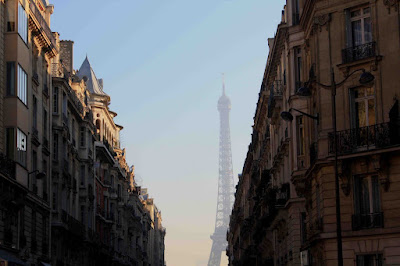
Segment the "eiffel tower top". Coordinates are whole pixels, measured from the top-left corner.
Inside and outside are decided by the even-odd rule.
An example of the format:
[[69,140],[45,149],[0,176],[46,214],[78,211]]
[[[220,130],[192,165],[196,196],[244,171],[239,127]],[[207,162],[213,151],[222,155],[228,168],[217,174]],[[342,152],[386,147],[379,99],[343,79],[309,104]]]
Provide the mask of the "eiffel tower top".
[[231,102],[229,98],[226,94],[225,92],[225,88],[224,75],[221,77],[223,78],[222,95],[219,99],[218,102],[218,109],[219,111],[226,110],[230,110],[231,108]]

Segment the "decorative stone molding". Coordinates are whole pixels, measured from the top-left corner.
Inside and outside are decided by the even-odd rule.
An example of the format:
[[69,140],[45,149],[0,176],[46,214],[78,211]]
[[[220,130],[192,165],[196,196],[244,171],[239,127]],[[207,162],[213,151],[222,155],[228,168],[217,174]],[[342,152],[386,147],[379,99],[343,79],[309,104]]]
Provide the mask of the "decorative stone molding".
[[378,174],[379,180],[381,185],[384,189],[387,192],[390,186],[389,171],[389,159],[386,155],[382,155],[378,154],[376,155],[372,155],[371,158],[371,163],[373,167]]
[[383,0],[384,5],[387,7],[389,15],[391,11],[392,6],[393,7],[395,11],[398,11],[399,5],[400,0]]
[[338,162],[338,176],[342,182],[341,184],[341,188],[343,192],[346,196],[349,196],[351,188],[351,181],[350,183],[351,177],[351,173],[350,164],[349,162],[345,160],[342,160]]
[[329,28],[329,23],[331,20],[331,15],[329,14],[323,14],[325,15],[315,16],[314,19],[313,28],[313,32],[316,32],[318,29],[320,33],[322,31],[322,27],[326,26],[326,29],[328,32]]

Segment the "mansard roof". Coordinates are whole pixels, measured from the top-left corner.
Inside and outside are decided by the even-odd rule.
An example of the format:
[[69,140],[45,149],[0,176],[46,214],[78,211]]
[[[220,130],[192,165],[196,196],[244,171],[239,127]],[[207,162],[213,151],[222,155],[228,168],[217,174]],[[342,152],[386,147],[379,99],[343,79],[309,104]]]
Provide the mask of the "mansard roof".
[[86,83],[87,89],[93,94],[108,96],[103,90],[103,88],[102,84],[97,78],[91,66],[87,56],[86,57],[79,70],[76,75],[81,79],[85,77],[87,78]]

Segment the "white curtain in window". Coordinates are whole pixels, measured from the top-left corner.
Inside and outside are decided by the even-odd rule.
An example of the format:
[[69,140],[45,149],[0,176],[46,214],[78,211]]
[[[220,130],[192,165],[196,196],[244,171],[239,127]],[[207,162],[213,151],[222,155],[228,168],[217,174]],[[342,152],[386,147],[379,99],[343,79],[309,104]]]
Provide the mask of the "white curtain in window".
[[20,65],[18,65],[18,96],[21,101],[25,104],[27,104],[27,75]]
[[357,20],[352,22],[352,29],[353,37],[352,35],[353,41],[353,45],[356,46],[361,45],[362,43],[362,33],[361,24],[361,20]]
[[20,151],[26,151],[27,138],[25,134],[19,129],[17,129],[17,149]]

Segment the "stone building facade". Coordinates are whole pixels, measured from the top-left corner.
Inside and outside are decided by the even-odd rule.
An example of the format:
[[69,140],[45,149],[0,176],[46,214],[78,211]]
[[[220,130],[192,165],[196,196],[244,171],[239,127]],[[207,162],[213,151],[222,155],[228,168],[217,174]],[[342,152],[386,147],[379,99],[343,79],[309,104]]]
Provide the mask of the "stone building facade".
[[[227,251],[231,265],[337,265],[338,254],[335,185],[335,161],[338,173],[343,261],[345,265],[400,265],[400,221],[398,214],[400,163],[399,77],[396,73],[400,63],[398,59],[400,52],[399,1],[336,1],[294,0],[287,1],[275,37],[269,40],[270,49],[254,120],[253,136],[237,188],[234,207],[227,236],[229,244]],[[333,108],[332,81],[336,83],[336,108]],[[336,143],[333,124],[335,113],[337,120]]]
[[73,41],[61,41],[58,34],[50,31],[50,18],[54,8],[47,0],[1,0],[0,5],[0,93],[0,161],[0,264],[7,263],[15,265],[90,265],[153,265],[146,249],[151,231],[151,215],[140,198],[141,188],[135,184],[134,167],[127,164],[125,149],[120,146],[119,133],[123,127],[116,124],[113,119],[117,114],[109,109],[110,98],[103,90],[103,81],[97,78],[87,57],[78,71],[73,70]]

